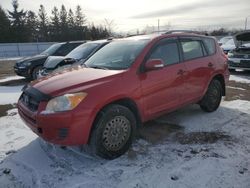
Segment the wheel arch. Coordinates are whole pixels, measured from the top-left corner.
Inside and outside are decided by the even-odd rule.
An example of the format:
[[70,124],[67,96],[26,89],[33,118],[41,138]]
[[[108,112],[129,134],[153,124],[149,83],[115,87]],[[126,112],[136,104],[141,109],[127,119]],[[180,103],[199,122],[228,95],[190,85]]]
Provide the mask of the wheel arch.
[[224,76],[222,74],[218,74],[214,76],[210,82],[213,80],[217,80],[221,83],[222,89],[222,96],[225,96],[226,94],[226,88]]
[[137,105],[131,98],[122,98],[115,100],[106,104],[100,108],[100,109],[96,114],[94,118],[94,120],[89,134],[88,141],[89,142],[91,137],[92,131],[93,133],[94,126],[99,119],[102,115],[102,110],[108,106],[114,104],[115,104],[127,107],[135,116],[137,125],[137,128],[142,125],[142,123],[141,114]]

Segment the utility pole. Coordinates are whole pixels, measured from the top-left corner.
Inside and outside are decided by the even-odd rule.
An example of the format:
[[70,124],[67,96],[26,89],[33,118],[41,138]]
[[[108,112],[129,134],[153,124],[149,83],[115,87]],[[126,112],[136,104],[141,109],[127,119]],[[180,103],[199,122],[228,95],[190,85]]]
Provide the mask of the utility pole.
[[248,18],[249,16],[250,18],[250,15],[248,15],[245,19],[245,30],[247,30]]
[[245,31],[247,28],[247,22],[248,20],[246,16],[245,23]]
[[158,34],[160,31],[160,19],[158,19]]

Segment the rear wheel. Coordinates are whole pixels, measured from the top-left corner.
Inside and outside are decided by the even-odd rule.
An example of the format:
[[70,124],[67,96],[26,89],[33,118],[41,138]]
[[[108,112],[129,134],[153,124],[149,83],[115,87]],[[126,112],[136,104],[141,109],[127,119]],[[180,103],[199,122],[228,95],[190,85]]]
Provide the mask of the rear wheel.
[[215,79],[210,82],[212,83],[210,83],[206,93],[200,103],[200,106],[202,110],[207,112],[211,112],[216,111],[219,106],[221,101],[222,95],[222,87],[221,82]]
[[42,68],[42,66],[38,66],[34,68],[32,72],[32,79],[35,80],[38,78],[39,74],[39,72]]
[[92,132],[89,145],[92,153],[104,158],[109,159],[113,159],[118,157],[123,154],[128,150],[132,143],[134,137],[136,126],[136,120],[134,114],[127,108],[123,106],[113,104],[115,105],[110,105],[102,110],[99,114],[95,123],[94,128]]

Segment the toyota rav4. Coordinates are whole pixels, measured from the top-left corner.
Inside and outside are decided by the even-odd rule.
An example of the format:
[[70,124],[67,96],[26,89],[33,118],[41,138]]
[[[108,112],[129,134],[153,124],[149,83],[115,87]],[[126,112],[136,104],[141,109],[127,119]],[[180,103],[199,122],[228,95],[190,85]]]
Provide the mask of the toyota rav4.
[[214,112],[219,106],[222,98],[225,94],[225,86],[229,77],[227,58],[214,38],[187,32],[169,32],[163,34],[138,36],[114,40],[101,49],[88,59],[82,67],[73,68],[59,72],[33,82],[24,88],[18,103],[18,110],[21,117],[24,121],[34,132],[45,140],[52,143],[65,146],[74,145],[87,145],[91,153],[108,159],[117,158],[126,152],[132,143],[137,128],[145,122],[189,104],[196,103],[200,105],[201,109],[207,112]]

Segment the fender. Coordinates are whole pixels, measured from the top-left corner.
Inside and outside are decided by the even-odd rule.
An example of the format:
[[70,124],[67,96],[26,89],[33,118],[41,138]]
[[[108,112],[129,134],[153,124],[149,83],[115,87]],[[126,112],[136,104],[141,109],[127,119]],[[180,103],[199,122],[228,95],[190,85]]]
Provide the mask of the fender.
[[[207,90],[209,85],[214,78],[219,75],[220,76],[222,76],[224,80],[224,83],[226,83],[224,73],[222,70],[218,70],[214,72],[213,73],[210,77],[210,78],[206,84],[206,86],[203,91],[202,94],[202,96],[204,96]],[[226,89],[224,88],[223,88],[224,90]]]

